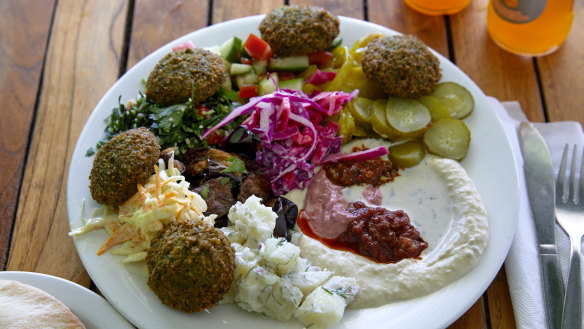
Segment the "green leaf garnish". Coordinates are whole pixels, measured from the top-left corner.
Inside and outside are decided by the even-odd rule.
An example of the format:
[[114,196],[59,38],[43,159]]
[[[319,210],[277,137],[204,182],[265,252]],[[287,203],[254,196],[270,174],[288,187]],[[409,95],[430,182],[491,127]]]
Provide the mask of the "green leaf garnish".
[[228,167],[221,171],[221,173],[234,173],[236,172],[247,173],[247,170],[244,163],[241,159],[235,157],[227,160],[227,161],[231,161],[230,165]]
[[205,186],[201,189],[200,194],[203,198],[203,199],[207,199],[209,194],[209,187],[207,186]]

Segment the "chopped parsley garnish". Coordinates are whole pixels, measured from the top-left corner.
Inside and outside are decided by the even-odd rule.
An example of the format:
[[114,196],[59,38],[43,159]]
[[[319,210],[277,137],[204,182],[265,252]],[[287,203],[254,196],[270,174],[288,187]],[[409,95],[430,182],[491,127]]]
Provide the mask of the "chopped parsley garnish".
[[178,159],[182,159],[187,149],[198,147],[208,147],[209,143],[219,144],[227,133],[240,125],[244,118],[240,117],[222,128],[218,137],[213,140],[209,138],[204,140],[200,137],[204,132],[217,124],[236,107],[240,105],[237,91],[224,91],[222,88],[219,92],[200,103],[195,104],[190,100],[183,104],[178,104],[165,107],[161,107],[149,100],[140,92],[135,100],[129,102],[125,105],[118,101],[119,105],[112,109],[112,113],[106,120],[105,137],[97,143],[95,151],[92,147],[87,151],[86,156],[91,156],[112,137],[120,133],[133,128],[146,127],[157,136],[161,149],[173,147],[178,151],[174,154]]

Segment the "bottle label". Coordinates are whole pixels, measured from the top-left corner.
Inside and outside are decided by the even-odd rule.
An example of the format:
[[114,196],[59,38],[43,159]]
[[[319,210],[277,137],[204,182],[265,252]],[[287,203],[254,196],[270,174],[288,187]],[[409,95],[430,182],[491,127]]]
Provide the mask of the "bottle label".
[[528,23],[538,18],[544,11],[548,0],[493,0],[492,3],[495,12],[502,18],[507,21],[514,23]]

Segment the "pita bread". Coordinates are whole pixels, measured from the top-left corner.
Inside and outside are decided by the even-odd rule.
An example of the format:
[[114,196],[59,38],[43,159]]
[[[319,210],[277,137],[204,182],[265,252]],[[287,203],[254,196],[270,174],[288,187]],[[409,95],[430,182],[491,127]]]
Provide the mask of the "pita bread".
[[69,308],[56,298],[42,290],[16,281],[8,280],[0,280],[0,328],[13,329],[27,328],[28,329],[47,328],[72,329],[85,328],[79,319],[73,314]]

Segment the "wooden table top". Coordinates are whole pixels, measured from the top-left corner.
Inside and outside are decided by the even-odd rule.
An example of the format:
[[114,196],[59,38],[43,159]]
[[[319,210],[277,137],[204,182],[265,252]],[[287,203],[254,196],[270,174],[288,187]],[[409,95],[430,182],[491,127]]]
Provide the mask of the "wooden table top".
[[[501,100],[518,100],[530,120],[539,122],[569,120],[584,122],[584,22],[584,2],[574,3],[575,19],[569,37],[559,51],[541,58],[519,57],[503,51],[489,39],[486,29],[486,14],[487,0],[475,0],[462,12],[456,15],[431,17],[415,13],[398,0],[337,1],[333,0],[257,0],[253,1],[203,0],[164,1],[148,0],[0,0],[0,94],[3,101],[0,119],[0,187],[0,270],[39,272],[58,276],[95,289],[77,254],[72,240],[67,234],[69,227],[66,208],[66,186],[69,164],[75,144],[88,117],[102,96],[123,73],[152,51],[182,35],[215,23],[235,18],[264,13],[284,4],[306,3],[321,6],[336,14],[370,21],[404,33],[418,36],[428,45],[450,59],[472,78],[485,93]],[[504,268],[497,276],[483,296],[449,328],[516,328]]]

